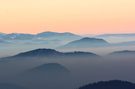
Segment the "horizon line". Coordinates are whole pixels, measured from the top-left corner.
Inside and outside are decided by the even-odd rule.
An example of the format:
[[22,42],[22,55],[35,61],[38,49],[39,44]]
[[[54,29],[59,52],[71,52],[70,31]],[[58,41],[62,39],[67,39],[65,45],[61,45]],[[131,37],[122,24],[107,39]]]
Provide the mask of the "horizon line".
[[35,33],[19,32],[12,32],[8,33],[4,32],[0,32],[2,34],[29,34],[34,35],[46,32],[47,33],[48,32],[52,33],[50,32],[55,33],[69,33],[77,35],[99,35],[112,34],[135,34],[135,33],[130,32],[116,33],[103,33],[99,34],[101,33],[97,34],[92,33],[88,34],[80,34],[72,32],[66,32],[68,31],[63,32],[51,31],[43,31]]

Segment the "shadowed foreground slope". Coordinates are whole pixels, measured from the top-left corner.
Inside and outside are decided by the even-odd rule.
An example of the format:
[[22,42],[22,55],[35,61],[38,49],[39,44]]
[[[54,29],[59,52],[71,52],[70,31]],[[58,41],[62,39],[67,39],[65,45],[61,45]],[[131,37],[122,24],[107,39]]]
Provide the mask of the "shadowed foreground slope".
[[135,84],[133,83],[132,83],[125,81],[115,80],[111,80],[113,81],[102,81],[97,83],[89,84],[79,88],[80,89],[135,89]]

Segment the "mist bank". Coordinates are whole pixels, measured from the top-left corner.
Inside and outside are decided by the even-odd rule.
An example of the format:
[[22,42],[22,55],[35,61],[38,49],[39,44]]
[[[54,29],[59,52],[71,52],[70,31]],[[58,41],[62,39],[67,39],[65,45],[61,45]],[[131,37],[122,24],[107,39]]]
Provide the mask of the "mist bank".
[[[134,75],[135,75],[134,70],[135,65],[134,64],[135,62],[134,57],[131,57],[130,53],[131,53],[130,51],[126,51],[115,52],[119,54],[115,55],[111,55],[94,57],[84,55],[80,57],[81,56],[73,56],[74,52],[71,52],[70,56],[63,55],[59,54],[57,54],[57,51],[53,50],[43,49],[41,50],[33,50],[25,52],[15,55],[11,57],[8,57],[0,62],[0,83],[5,83],[19,85],[25,87],[29,89],[56,89],[74,89],[87,84],[99,81],[112,80],[118,79],[119,80],[127,80],[133,82],[135,82]],[[46,55],[49,51],[50,56]],[[134,55],[135,52],[133,52],[132,51],[132,55]],[[126,53],[126,57],[122,58]],[[59,56],[53,56],[55,55],[53,54],[57,55]]]

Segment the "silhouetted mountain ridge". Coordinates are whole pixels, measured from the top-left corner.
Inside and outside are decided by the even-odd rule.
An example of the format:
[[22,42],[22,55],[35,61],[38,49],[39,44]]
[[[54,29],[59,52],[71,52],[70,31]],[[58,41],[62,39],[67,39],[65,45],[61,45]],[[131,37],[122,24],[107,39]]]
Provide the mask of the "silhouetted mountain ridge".
[[35,50],[30,51],[22,53],[21,53],[17,55],[14,56],[17,57],[44,57],[42,56],[46,57],[50,57],[48,56],[52,57],[55,56],[53,57],[58,56],[87,56],[85,55],[90,56],[99,56],[95,54],[90,52],[83,52],[79,51],[71,52],[60,52],[53,49],[37,49]]
[[89,84],[79,88],[80,89],[135,89],[135,84],[130,82],[118,80],[113,80],[109,81],[103,81],[95,83]]
[[60,55],[64,54],[53,49],[36,49],[34,50],[29,51],[21,53],[20,53],[14,56],[15,57],[42,57],[47,56],[45,57],[52,56]]
[[48,49],[42,48],[44,49],[37,49],[25,52],[23,52],[13,56],[2,58],[1,59],[3,60],[16,59],[31,58],[42,58],[46,57],[49,58],[47,57],[51,58],[55,58],[58,57],[56,58],[63,57],[67,57],[65,58],[72,57],[70,58],[75,57],[101,57],[99,55],[89,52],[73,51],[75,52],[60,52],[53,49]]

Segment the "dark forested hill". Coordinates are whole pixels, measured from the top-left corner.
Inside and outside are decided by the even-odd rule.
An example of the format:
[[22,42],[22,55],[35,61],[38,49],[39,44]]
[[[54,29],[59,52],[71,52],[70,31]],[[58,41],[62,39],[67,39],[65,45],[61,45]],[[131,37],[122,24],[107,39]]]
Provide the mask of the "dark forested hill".
[[135,89],[135,84],[130,82],[117,80],[114,80],[110,81],[103,81],[91,84],[86,85],[79,88],[80,89]]

